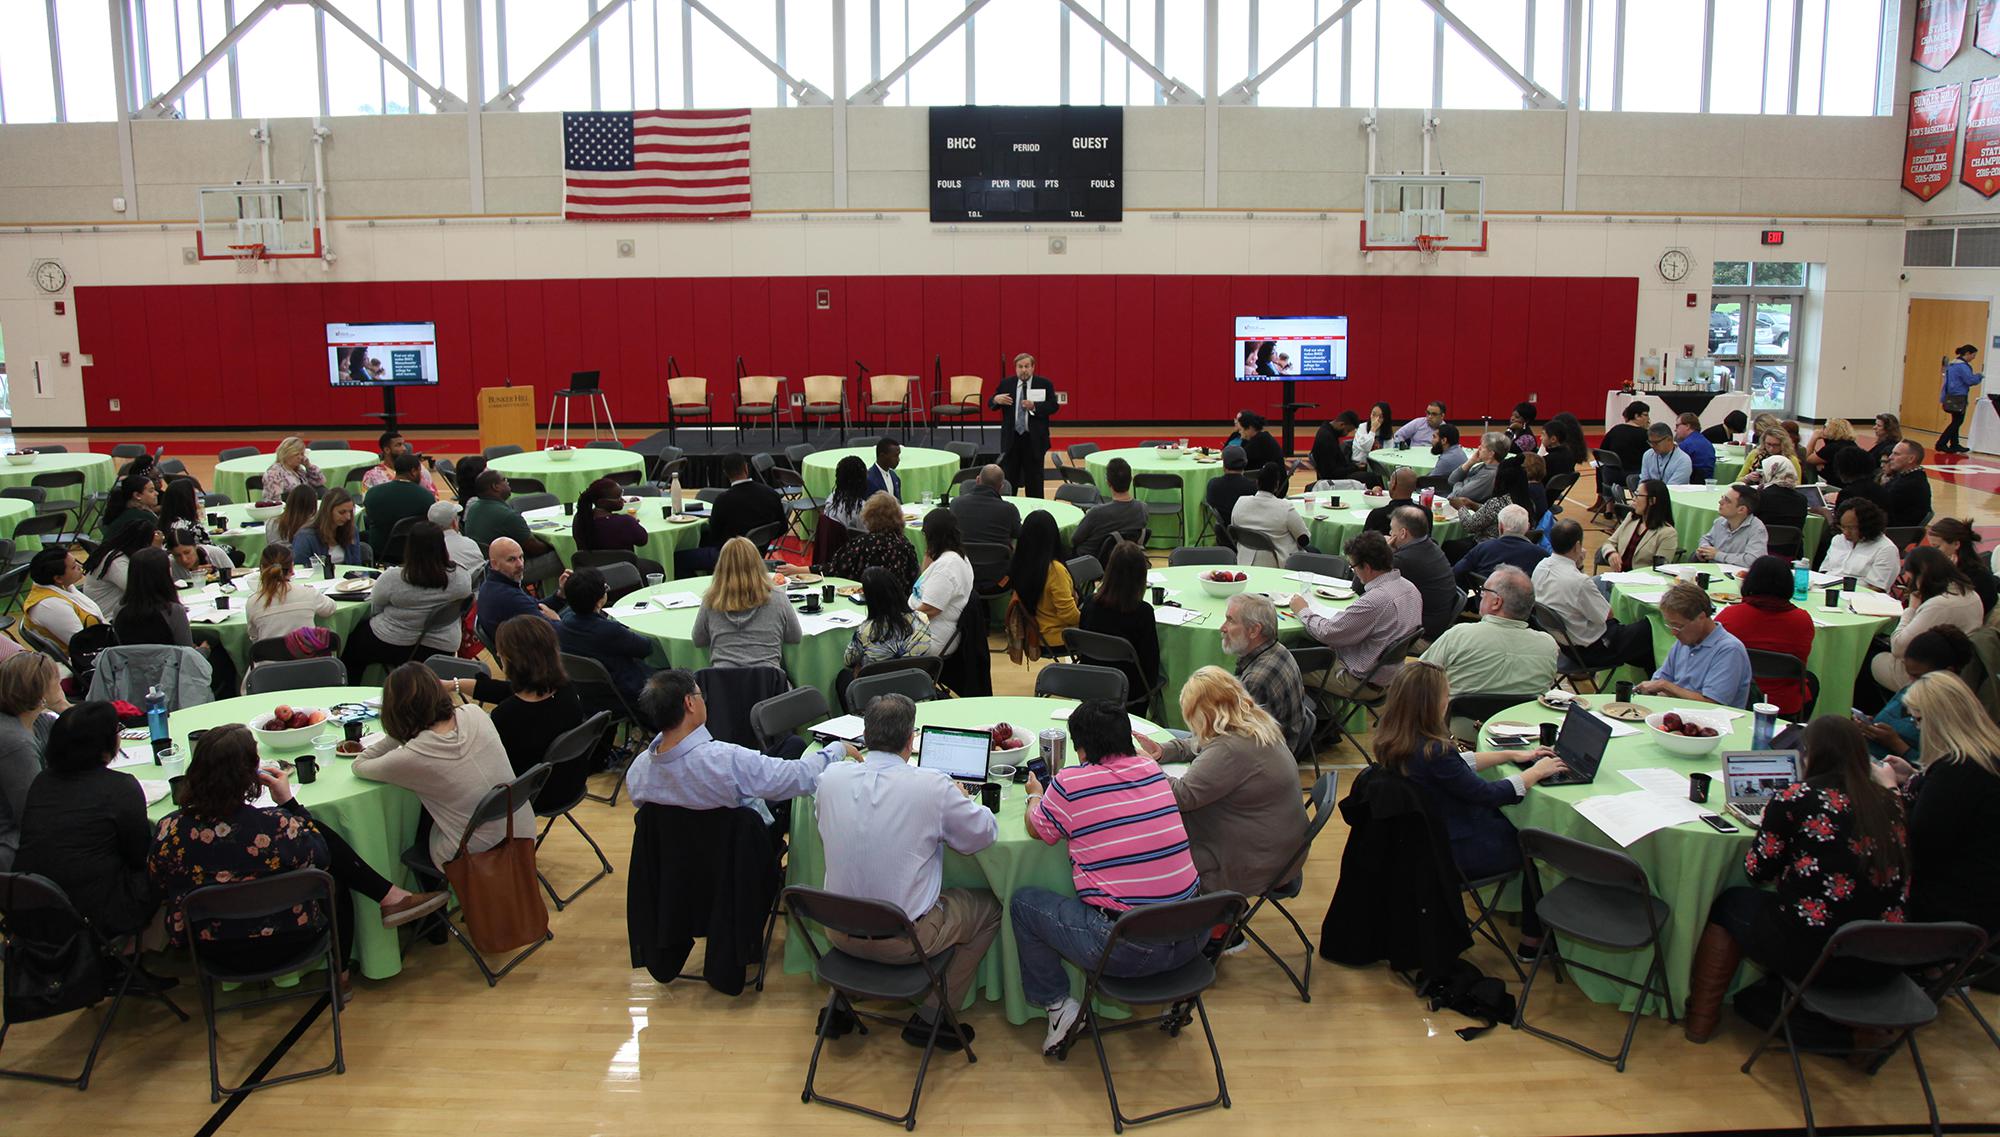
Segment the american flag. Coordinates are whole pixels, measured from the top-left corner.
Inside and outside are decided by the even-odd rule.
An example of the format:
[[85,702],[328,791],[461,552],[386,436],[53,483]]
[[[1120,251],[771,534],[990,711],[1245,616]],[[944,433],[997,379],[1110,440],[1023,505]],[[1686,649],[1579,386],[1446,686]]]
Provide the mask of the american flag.
[[750,216],[750,111],[743,109],[564,113],[564,217],[581,220],[654,220],[744,218]]

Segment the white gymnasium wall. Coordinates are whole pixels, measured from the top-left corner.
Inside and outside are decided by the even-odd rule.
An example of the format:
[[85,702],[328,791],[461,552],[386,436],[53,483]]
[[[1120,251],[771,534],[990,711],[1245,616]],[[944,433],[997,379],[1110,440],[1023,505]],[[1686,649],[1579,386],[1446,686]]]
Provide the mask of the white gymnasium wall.
[[[1127,108],[1126,219],[1113,227],[1060,227],[1068,252],[1052,256],[1046,230],[933,226],[926,219],[926,131],[921,107],[849,110],[848,214],[834,214],[831,109],[759,110],[753,116],[753,221],[721,224],[560,224],[558,115],[482,115],[484,216],[475,216],[465,119],[449,115],[334,119],[325,151],[333,265],[289,261],[258,280],[356,280],[828,274],[1036,273],[1618,275],[1641,281],[1634,356],[1705,346],[1711,262],[1755,257],[1758,230],[1776,221],[1788,232],[1784,257],[1822,264],[1823,291],[1803,337],[1818,345],[1818,374],[1802,386],[1802,414],[1872,414],[1895,379],[1901,312],[1900,120],[1617,114],[1581,115],[1575,210],[1563,210],[1566,123],[1563,112],[1444,112],[1434,151],[1449,172],[1486,174],[1493,221],[1487,254],[1446,253],[1430,266],[1411,255],[1360,255],[1356,232],[1368,143],[1359,111],[1226,108],[1221,117],[1217,211],[1203,211],[1203,112],[1198,108]],[[121,215],[110,208],[123,189],[112,125],[0,127],[0,324],[6,334],[18,425],[84,426],[77,360],[63,368],[58,353],[76,351],[74,309],[59,317],[29,279],[35,259],[57,257],[80,284],[226,283],[238,279],[228,263],[182,264],[198,186],[258,177],[262,165],[247,122],[135,122],[136,198]],[[1377,132],[1378,169],[1416,171],[1423,161],[1420,112],[1387,111]],[[272,164],[279,180],[311,176],[310,121],[273,120]],[[1669,285],[1654,267],[1668,247],[1686,248],[1695,264],[1685,281]],[[38,396],[27,379],[37,360],[46,379]],[[616,241],[632,238],[636,256],[618,258]]]

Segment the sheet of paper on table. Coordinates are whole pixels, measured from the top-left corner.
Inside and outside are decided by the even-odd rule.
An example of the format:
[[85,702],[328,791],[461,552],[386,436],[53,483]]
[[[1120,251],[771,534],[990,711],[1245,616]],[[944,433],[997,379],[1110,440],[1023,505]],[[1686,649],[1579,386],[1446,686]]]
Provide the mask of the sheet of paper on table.
[[148,806],[155,804],[167,797],[170,791],[170,783],[164,780],[139,779],[138,783],[144,795],[144,800]]
[[1629,847],[1652,832],[1698,819],[1708,808],[1686,800],[1685,794],[1677,798],[1644,790],[1588,797],[1573,803],[1576,812],[1590,821],[1621,847]]
[[803,635],[814,635],[842,628],[859,626],[863,619],[862,613],[849,610],[812,614],[800,613],[799,618]]
[[233,614],[235,610],[221,611],[209,606],[191,607],[187,609],[186,618],[190,623],[213,624],[224,622]]
[[153,754],[149,743],[121,745],[119,756],[110,763],[111,768],[119,768],[153,764]]
[[1597,711],[1590,711],[1591,715],[1611,727],[1611,737],[1615,738],[1630,736],[1639,732],[1639,728],[1630,724],[1611,718]]
[[1639,571],[1624,571],[1600,573],[1599,577],[1613,584],[1645,586],[1659,584],[1661,579],[1659,574],[1646,570]]
[[[1647,792],[1685,800],[1689,789],[1689,775],[1664,767],[1652,767],[1619,771],[1624,777]],[[1717,784],[1721,783],[1723,775],[1720,769],[1705,771]]]
[[1204,614],[1183,608],[1166,606],[1154,607],[1156,622],[1176,626],[1181,626],[1201,621]]
[[1337,585],[1352,586],[1353,582],[1349,580],[1327,574],[1323,574],[1304,571],[1295,571],[1286,574],[1287,579],[1295,580],[1308,585],[1329,587]]
[[847,714],[826,721],[810,728],[810,732],[816,735],[840,739],[846,741],[857,741],[862,737],[864,724],[861,715]]
[[700,600],[698,595],[682,593],[656,595],[648,598],[647,603],[660,610],[675,610],[699,606]]
[[1664,589],[1659,591],[1632,592],[1627,594],[1630,599],[1645,604],[1658,604],[1665,595]]
[[1847,595],[1846,602],[1850,610],[1859,615],[1878,617],[1897,617],[1902,613],[1903,607],[1901,603],[1886,594],[1856,591]]
[[1162,585],[1166,583],[1166,578],[1163,572],[1155,570],[1147,573],[1147,583],[1150,585]]
[[1159,768],[1167,776],[1176,780],[1182,779],[1191,769],[1191,764],[1164,764]]

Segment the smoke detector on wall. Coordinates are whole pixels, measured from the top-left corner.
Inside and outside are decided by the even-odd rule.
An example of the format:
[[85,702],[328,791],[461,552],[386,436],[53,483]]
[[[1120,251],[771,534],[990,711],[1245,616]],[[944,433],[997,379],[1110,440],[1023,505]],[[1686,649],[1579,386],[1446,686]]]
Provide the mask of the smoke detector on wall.
[[616,255],[620,258],[634,258],[636,250],[635,240],[630,239],[621,239],[616,242]]

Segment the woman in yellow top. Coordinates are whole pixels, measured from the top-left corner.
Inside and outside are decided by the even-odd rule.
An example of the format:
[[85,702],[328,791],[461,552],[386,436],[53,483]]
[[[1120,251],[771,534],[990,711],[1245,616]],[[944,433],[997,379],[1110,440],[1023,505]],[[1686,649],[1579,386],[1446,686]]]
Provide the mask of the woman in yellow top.
[[1077,626],[1080,616],[1073,581],[1066,567],[1059,558],[1061,542],[1055,521],[1048,512],[1039,510],[1026,514],[1009,569],[1008,581],[1016,599],[1035,619],[1041,643],[1045,648],[1064,644],[1064,630]]
[[60,548],[49,548],[37,553],[30,562],[29,576],[33,584],[22,603],[22,626],[30,629],[67,650],[71,637],[81,630],[106,622],[98,604],[76,588],[85,575],[82,555]]
[[1784,456],[1793,469],[1795,481],[1803,481],[1804,472],[1795,446],[1790,436],[1782,427],[1778,426],[1764,432],[1761,437],[1761,443],[1758,451],[1746,457],[1742,480],[1752,484],[1760,483],[1763,479],[1758,469],[1766,458],[1773,456]]

